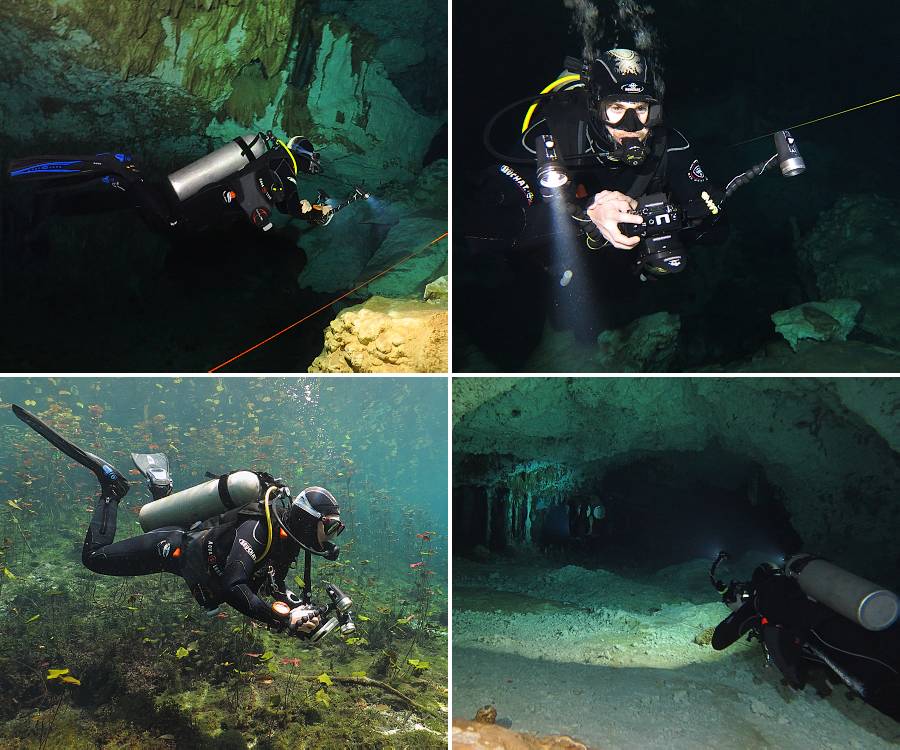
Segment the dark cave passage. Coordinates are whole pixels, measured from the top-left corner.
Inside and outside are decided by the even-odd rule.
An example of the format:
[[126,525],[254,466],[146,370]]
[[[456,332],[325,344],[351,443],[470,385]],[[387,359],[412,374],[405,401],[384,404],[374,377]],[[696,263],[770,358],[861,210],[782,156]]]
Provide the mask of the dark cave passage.
[[536,551],[555,559],[588,567],[600,566],[651,571],[698,558],[711,558],[722,548],[738,556],[750,550],[761,551],[775,559],[802,549],[802,539],[792,524],[781,490],[769,480],[763,467],[748,458],[712,447],[702,452],[667,452],[629,456],[572,493],[548,488],[521,493],[521,482],[491,486],[465,485],[455,488],[453,502],[455,552],[477,557],[518,548]]

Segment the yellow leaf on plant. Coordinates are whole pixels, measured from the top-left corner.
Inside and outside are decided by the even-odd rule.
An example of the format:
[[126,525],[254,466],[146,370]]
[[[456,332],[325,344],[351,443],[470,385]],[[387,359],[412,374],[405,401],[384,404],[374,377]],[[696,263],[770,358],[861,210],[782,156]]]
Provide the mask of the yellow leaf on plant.
[[371,619],[367,616],[363,615],[357,615],[357,619],[364,622],[369,620]]
[[76,685],[80,685],[82,683],[76,678],[68,675],[62,677],[61,680],[63,682]]
[[326,692],[324,689],[319,689],[315,695],[316,700],[324,704],[326,707],[330,707],[330,701]]
[[22,510],[22,509],[17,503],[15,500],[7,500],[7,504],[11,507],[18,510]]
[[67,668],[57,669],[48,669],[47,680],[51,680],[56,679],[60,677],[69,673],[71,671]]
[[5,576],[11,579],[15,579],[17,578],[8,568],[4,567],[3,572]]
[[319,682],[331,687],[333,683],[332,680],[328,674],[324,672],[318,676],[317,679]]
[[37,614],[29,618],[26,622],[26,624],[29,623],[33,622],[40,618],[41,614]]
[[350,677],[355,678],[366,678],[366,674],[365,671],[355,671],[351,673]]

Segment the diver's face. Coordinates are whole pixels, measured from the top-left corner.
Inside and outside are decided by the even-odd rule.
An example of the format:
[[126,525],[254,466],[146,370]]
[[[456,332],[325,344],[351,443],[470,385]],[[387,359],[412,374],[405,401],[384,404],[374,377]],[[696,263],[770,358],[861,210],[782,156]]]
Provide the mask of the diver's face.
[[329,515],[324,518],[319,520],[316,527],[317,539],[320,549],[324,547],[325,542],[335,537],[343,530],[342,526],[336,527],[341,530],[336,530],[329,534],[326,531],[326,526],[335,530],[335,523],[340,523],[340,517],[337,515]]
[[628,110],[633,110],[638,119],[642,123],[646,123],[649,117],[649,105],[644,102],[615,101],[604,103],[607,122],[613,124],[606,124],[607,129],[614,139],[621,145],[623,138],[639,138],[642,142],[649,136],[649,128],[644,128],[636,132],[625,131],[616,129],[614,124],[620,122],[628,114]]

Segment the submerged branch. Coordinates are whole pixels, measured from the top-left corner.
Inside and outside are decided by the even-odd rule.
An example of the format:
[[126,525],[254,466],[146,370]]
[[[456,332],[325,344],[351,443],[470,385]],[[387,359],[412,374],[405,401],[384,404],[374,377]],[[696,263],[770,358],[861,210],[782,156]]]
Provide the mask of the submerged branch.
[[[392,694],[401,699],[414,709],[438,719],[442,718],[435,712],[417,703],[411,698],[400,691],[383,682],[366,677],[350,677],[332,676],[331,680],[338,683],[347,684],[352,684],[364,686],[374,686]],[[316,680],[318,677],[309,679]]]

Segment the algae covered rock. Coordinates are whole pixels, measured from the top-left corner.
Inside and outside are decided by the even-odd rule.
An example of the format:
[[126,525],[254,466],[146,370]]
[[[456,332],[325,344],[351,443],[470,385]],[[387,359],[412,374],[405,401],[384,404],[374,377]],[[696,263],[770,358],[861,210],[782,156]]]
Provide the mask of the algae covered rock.
[[680,329],[680,319],[678,315],[662,311],[638,319],[621,329],[603,332],[598,336],[597,344],[600,351],[597,357],[598,371],[666,371],[676,351],[677,340]]
[[[367,286],[372,295],[390,297],[421,297],[427,284],[441,274],[446,265],[448,243],[446,237],[430,246],[428,245],[446,231],[446,220],[440,219],[416,217],[402,220],[390,230],[387,236],[361,273],[362,281],[402,260],[402,263],[387,274]],[[415,252],[415,257],[403,259]]]
[[832,299],[822,302],[810,302],[785,310],[775,312],[771,316],[776,331],[785,338],[796,353],[799,341],[805,339],[817,341],[845,341],[855,326],[861,306],[858,301],[851,299]]
[[[447,160],[437,160],[423,169],[414,182],[404,184],[392,183],[374,191],[370,200],[359,201],[337,216],[327,227],[310,231],[298,219],[295,223],[302,227],[300,243],[309,261],[298,279],[299,286],[321,292],[333,292],[350,288],[370,278],[403,256],[397,250],[408,254],[418,249],[431,257],[425,261],[425,274],[412,273],[421,281],[422,276],[429,275],[429,282],[437,272],[430,276],[432,270],[446,264],[446,241],[435,247],[424,250],[426,244],[447,230]],[[391,283],[377,286],[369,291],[386,296],[418,297],[422,290],[405,281],[400,285],[402,294],[390,291]],[[418,227],[423,229],[421,236],[410,235],[409,219],[416,216]],[[407,242],[420,243],[411,247],[386,245],[382,250],[382,243],[395,243],[402,234]],[[391,234],[402,221],[405,227]]]
[[442,302],[446,303],[449,297],[449,285],[448,276],[444,275],[426,285],[423,296],[426,301],[435,302],[435,303]]
[[411,300],[393,300],[375,296],[362,305],[344,309],[325,331],[324,351],[310,365],[309,372],[446,372],[448,368],[448,313],[445,306]]

